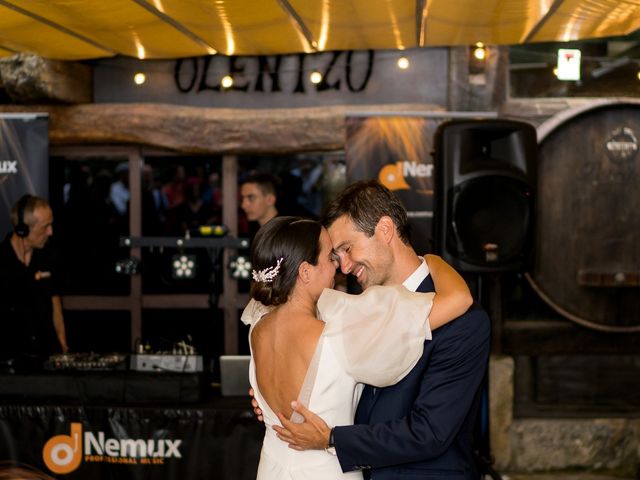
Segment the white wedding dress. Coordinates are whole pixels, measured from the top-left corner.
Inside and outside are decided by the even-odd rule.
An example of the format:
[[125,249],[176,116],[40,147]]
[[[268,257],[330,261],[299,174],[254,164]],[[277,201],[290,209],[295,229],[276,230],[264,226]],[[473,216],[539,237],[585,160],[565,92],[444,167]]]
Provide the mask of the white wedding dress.
[[[326,289],[318,301],[318,317],[326,322],[297,400],[319,416],[330,426],[353,424],[354,414],[364,383],[382,387],[396,383],[409,373],[422,354],[424,341],[431,338],[428,320],[434,293],[414,293],[401,286],[387,287],[373,286],[360,295],[350,295],[339,291]],[[250,381],[263,414],[266,429],[257,476],[257,480],[304,480],[363,479],[360,472],[342,473],[337,457],[323,450],[295,451],[277,437],[271,425],[280,425],[280,421],[261,395],[257,381],[253,355],[250,366]],[[250,339],[254,326],[272,309],[252,300],[245,309],[242,316],[243,322],[250,325]],[[301,422],[302,418],[295,412],[291,420]]]

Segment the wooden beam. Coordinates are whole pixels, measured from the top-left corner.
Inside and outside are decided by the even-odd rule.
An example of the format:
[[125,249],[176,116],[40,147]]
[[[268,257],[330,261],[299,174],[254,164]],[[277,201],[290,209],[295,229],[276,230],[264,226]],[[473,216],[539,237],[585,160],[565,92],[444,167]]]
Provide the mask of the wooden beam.
[[528,43],[534,40],[535,35],[539,32],[546,23],[557,11],[561,7],[565,0],[555,0],[551,5],[546,12],[521,39],[521,43]]
[[84,104],[92,101],[92,68],[79,62],[67,62],[48,59],[30,54],[19,54],[0,59],[0,74],[1,82],[8,96],[17,104]]
[[191,107],[161,104],[88,104],[70,106],[48,105],[0,105],[0,112],[49,112],[49,138],[51,146],[129,144],[197,154],[277,154],[343,150],[345,143],[345,117],[351,113],[383,112],[395,112],[401,115],[406,112],[427,111],[443,111],[441,106],[420,104],[353,106],[345,105],[305,108],[265,109],[223,109]]

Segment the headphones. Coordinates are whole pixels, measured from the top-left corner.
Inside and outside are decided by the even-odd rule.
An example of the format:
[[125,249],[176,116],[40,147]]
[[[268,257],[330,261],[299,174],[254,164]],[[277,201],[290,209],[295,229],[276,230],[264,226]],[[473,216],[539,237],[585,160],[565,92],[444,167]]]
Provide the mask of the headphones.
[[25,209],[29,200],[33,197],[28,194],[24,194],[18,201],[16,206],[17,214],[17,222],[14,227],[14,231],[17,236],[23,238],[28,237],[30,229],[28,225],[24,221],[24,217]]

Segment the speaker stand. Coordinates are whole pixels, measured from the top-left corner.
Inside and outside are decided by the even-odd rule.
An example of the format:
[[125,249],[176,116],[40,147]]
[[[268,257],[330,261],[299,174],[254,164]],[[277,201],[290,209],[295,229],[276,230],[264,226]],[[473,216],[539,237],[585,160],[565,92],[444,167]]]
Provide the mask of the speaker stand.
[[[482,274],[478,274],[475,284],[475,297],[486,310],[491,320],[491,353],[501,353],[502,323],[502,304],[501,279],[500,274],[487,274],[485,290],[485,279]],[[474,452],[477,464],[481,474],[481,478],[489,477],[493,480],[503,480],[500,474],[493,468],[494,458],[491,453],[490,434],[489,383],[489,373],[487,369],[481,388],[481,402],[476,431],[476,444],[477,448]]]

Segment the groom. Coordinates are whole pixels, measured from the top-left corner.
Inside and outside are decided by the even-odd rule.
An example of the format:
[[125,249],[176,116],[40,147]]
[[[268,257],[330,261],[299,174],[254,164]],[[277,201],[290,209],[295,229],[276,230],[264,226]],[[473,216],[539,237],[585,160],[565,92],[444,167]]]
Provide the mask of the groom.
[[[337,454],[343,472],[363,470],[366,478],[377,480],[433,478],[480,479],[473,455],[474,427],[480,404],[481,383],[486,370],[489,353],[490,322],[484,310],[474,304],[465,314],[433,332],[433,339],[426,342],[423,355],[411,372],[396,385],[384,388],[365,387],[356,413],[355,426],[329,426],[318,416],[297,404],[295,409],[305,417],[305,423],[295,425],[279,414],[284,428],[274,426],[280,438],[296,449],[326,449],[330,454]],[[409,244],[406,210],[393,193],[375,181],[361,181],[346,188],[328,207],[324,214],[323,223],[327,227],[343,273],[353,275],[361,286],[404,284],[408,289],[422,292],[435,291],[426,265]]]

